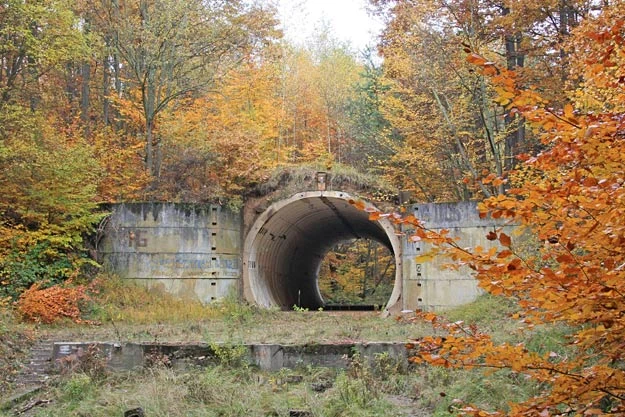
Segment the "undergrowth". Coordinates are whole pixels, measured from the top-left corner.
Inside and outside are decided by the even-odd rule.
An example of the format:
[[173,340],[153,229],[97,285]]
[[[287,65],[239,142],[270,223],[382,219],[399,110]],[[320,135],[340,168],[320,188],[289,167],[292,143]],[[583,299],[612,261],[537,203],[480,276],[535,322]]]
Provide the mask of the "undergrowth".
[[221,363],[204,368],[173,369],[167,366],[154,366],[137,371],[108,375],[104,378],[96,378],[81,372],[63,376],[40,395],[53,401],[54,406],[38,410],[37,416],[87,415],[94,417],[124,415],[124,411],[141,407],[146,416],[195,416],[199,417],[236,416],[283,416],[304,415],[314,417],[402,416],[406,414],[403,408],[389,401],[383,387],[377,384],[378,379],[372,365],[356,364],[346,370],[336,370],[309,366],[296,369],[283,369],[277,372],[269,373],[250,366],[240,366],[234,363]]
[[0,306],[0,374],[3,376],[0,379],[0,399],[12,388],[12,384],[17,377],[22,365],[25,360],[34,341],[35,335],[34,331],[28,327],[18,322],[14,314],[8,306]]
[[93,302],[90,307],[89,318],[103,322],[122,322],[140,324],[160,322],[183,322],[207,319],[215,314],[215,309],[202,304],[199,300],[180,299],[158,289],[151,289],[125,281],[116,276],[103,276],[98,281],[98,293],[93,298]]
[[[404,319],[383,319],[375,314],[354,314],[263,310],[238,301],[234,295],[209,305],[191,301],[181,301],[158,290],[137,286],[114,277],[103,277],[90,306],[89,319],[102,321],[102,326],[73,328],[86,329],[83,338],[95,339],[89,329],[100,332],[109,325],[109,333],[102,333],[102,340],[110,340],[110,328],[114,329],[123,341],[152,339],[181,341],[185,337],[220,347],[216,350],[217,362],[206,368],[172,369],[166,361],[154,361],[149,369],[133,374],[96,374],[88,367],[75,366],[50,389],[49,395],[55,397],[55,408],[40,410],[40,416],[82,415],[101,416],[122,415],[125,410],[141,406],[149,416],[179,415],[192,416],[289,416],[291,411],[306,411],[312,416],[447,416],[454,412],[455,398],[492,409],[505,407],[508,400],[520,400],[536,394],[542,388],[509,371],[497,371],[485,377],[479,370],[454,370],[421,365],[403,366],[386,354],[377,355],[374,361],[366,361],[354,355],[347,370],[336,370],[308,367],[271,373],[262,372],[243,360],[242,342],[319,343],[326,341],[401,341],[433,332],[428,325]],[[565,355],[568,329],[547,326],[520,333],[518,321],[511,317],[516,311],[514,304],[500,297],[482,296],[476,302],[442,313],[451,321],[463,320],[487,330],[497,339],[513,342],[523,340],[531,350]],[[21,326],[6,309],[0,324],[0,350],[5,341],[21,337],[14,331]],[[47,327],[48,331],[63,334],[69,327]]]
[[237,295],[233,293],[211,304],[203,304],[199,299],[182,299],[170,294],[159,288],[149,288],[123,280],[116,276],[103,276],[98,281],[97,294],[93,297],[93,302],[89,308],[88,317],[95,321],[134,324],[164,323],[175,324],[180,324],[204,321],[214,319],[221,319],[240,324],[254,320],[255,315],[271,314],[272,310],[266,310],[260,309],[238,300]]

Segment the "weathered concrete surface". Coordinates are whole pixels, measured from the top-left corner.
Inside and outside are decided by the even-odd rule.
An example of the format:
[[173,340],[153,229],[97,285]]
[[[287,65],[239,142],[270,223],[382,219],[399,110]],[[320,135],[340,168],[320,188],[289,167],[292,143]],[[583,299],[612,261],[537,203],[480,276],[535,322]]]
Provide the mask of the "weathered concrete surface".
[[126,279],[131,279],[150,287],[159,287],[177,296],[209,302],[225,296],[236,287],[240,276],[240,237],[241,222],[239,216],[218,205],[188,205],[164,203],[135,203],[114,206],[106,228],[106,234],[99,252],[105,267]]
[[[385,218],[375,221],[369,221],[369,211],[359,209],[349,202],[359,199],[341,191],[317,191],[300,193],[271,205],[256,219],[244,241],[243,256],[243,293],[247,300],[265,307],[276,306],[289,309],[295,305],[316,310],[324,305],[318,286],[318,276],[321,263],[327,252],[337,243],[352,239],[366,238],[375,240],[383,244],[394,254],[397,266],[394,293],[388,305],[393,304],[399,297],[401,280],[401,244],[392,224]],[[374,210],[373,205],[363,202],[367,209]]]
[[[431,246],[420,242],[411,242],[405,238],[403,247],[404,260],[403,265],[404,275],[402,306],[403,310],[414,310],[418,309],[431,311],[442,310],[474,301],[483,292],[478,287],[471,270],[467,267],[462,267],[458,270],[445,269],[444,265],[450,263],[449,259],[442,257],[438,257],[423,263],[418,263],[415,257],[427,253]],[[437,203],[413,205],[410,210],[414,216],[423,221],[427,228],[437,230],[446,229],[450,231],[449,236],[459,237],[459,246],[471,248],[478,246],[489,248],[497,244],[486,239],[486,235],[496,227],[501,227],[504,223],[488,218],[480,219],[476,202],[461,202],[457,203]],[[409,229],[405,231],[408,237],[411,231]],[[510,226],[505,229],[510,233]]]
[[[435,259],[422,264],[414,259],[429,249],[422,242],[412,243],[404,236],[410,236],[410,230],[399,231],[385,218],[369,222],[369,211],[376,209],[371,203],[363,202],[367,210],[357,209],[349,200],[359,200],[342,191],[316,191],[300,193],[264,208],[251,225],[244,225],[240,216],[218,206],[200,206],[160,203],[126,204],[114,206],[100,252],[106,268],[126,279],[131,279],[151,287],[159,287],[177,296],[211,302],[236,289],[249,301],[265,307],[274,306],[289,310],[294,305],[314,309],[322,307],[324,302],[318,290],[318,276],[321,263],[328,250],[338,242],[356,238],[369,238],[382,243],[394,254],[396,265],[395,286],[384,311],[394,313],[404,310],[440,310],[473,301],[480,293],[470,270],[465,268],[455,271],[440,268],[449,260]],[[425,222],[428,229],[450,229],[450,235],[460,237],[460,244],[467,247],[489,247],[494,244],[485,238],[486,234],[502,224],[491,219],[480,219],[474,202],[419,204],[410,207],[409,212]],[[243,230],[250,231],[243,237]]]
[[309,365],[322,367],[343,368],[347,367],[351,359],[357,354],[364,360],[373,363],[381,354],[385,354],[401,366],[407,366],[407,350],[404,343],[389,343],[381,342],[365,343],[318,344],[300,345],[256,344],[231,345],[227,344],[208,345],[204,343],[188,344],[129,343],[124,344],[108,343],[56,342],[53,348],[53,361],[58,368],[69,367],[80,361],[91,346],[95,346],[108,368],[115,371],[130,370],[147,366],[156,358],[165,358],[172,367],[184,367],[190,365],[206,365],[218,363],[220,359],[216,348],[228,348],[237,349],[243,346],[241,359],[264,370],[277,371],[283,368],[295,368]]

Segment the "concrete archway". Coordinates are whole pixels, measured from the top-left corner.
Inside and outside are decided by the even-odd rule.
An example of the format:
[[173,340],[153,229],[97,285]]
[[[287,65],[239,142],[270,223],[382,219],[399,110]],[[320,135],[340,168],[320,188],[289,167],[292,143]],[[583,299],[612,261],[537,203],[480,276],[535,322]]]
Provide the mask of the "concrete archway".
[[[245,299],[264,307],[277,306],[288,310],[294,305],[312,309],[322,307],[324,303],[318,287],[318,274],[321,263],[328,250],[338,242],[356,238],[369,238],[382,243],[393,253],[396,264],[395,286],[387,305],[387,310],[399,301],[402,290],[402,245],[391,222],[384,218],[370,222],[368,213],[353,206],[349,201],[355,199],[347,193],[338,191],[317,191],[299,193],[290,198],[273,204],[256,219],[245,239],[243,250],[243,290]],[[366,207],[374,208],[370,203],[365,202]]]

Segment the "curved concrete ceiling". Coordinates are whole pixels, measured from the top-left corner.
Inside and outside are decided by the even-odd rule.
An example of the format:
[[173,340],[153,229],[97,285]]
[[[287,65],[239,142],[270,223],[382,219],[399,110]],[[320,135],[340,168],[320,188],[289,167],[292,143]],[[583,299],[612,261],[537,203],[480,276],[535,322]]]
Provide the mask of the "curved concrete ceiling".
[[[318,275],[321,263],[327,252],[336,244],[342,241],[363,238],[373,239],[383,244],[394,254],[396,261],[396,275],[395,286],[391,300],[396,299],[401,290],[400,244],[392,224],[385,219],[370,221],[368,212],[355,207],[349,202],[354,199],[347,193],[335,191],[299,193],[291,198],[274,204],[259,216],[245,239],[243,255],[243,270],[244,296],[250,301],[265,307],[278,306],[284,309],[289,309],[296,305],[306,308],[315,309],[322,307],[324,303],[318,288]],[[365,203],[366,207],[373,208],[371,204]]]

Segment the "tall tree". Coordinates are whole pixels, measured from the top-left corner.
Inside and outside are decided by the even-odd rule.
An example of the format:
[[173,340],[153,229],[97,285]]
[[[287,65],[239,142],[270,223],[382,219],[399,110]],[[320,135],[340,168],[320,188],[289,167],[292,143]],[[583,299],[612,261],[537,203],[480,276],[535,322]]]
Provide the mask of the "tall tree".
[[524,250],[521,235],[509,236],[501,229],[490,232],[488,238],[501,244],[500,248],[467,250],[443,233],[428,232],[414,216],[403,220],[418,229],[414,239],[425,239],[446,250],[456,262],[470,265],[476,272],[480,286],[491,294],[508,296],[519,304],[518,322],[530,329],[537,325],[558,323],[568,332],[566,354],[550,351],[538,352],[523,344],[496,343],[489,335],[461,322],[443,323],[432,312],[420,316],[451,332],[445,337],[428,337],[415,342],[417,363],[424,361],[438,366],[502,370],[539,383],[540,390],[530,398],[509,404],[509,409],[487,412],[472,404],[457,404],[461,414],[477,416],[540,416],[559,415],[582,416],[622,416],[625,412],[625,379],[623,342],[625,338],[625,254],[622,249],[625,238],[625,140],[625,91],[623,84],[625,57],[625,4],[617,2],[585,20],[572,31],[570,40],[563,47],[570,60],[571,78],[577,82],[567,89],[567,96],[576,100],[555,110],[536,88],[525,88],[518,74],[502,66],[497,68],[488,59],[474,55],[471,59],[482,73],[489,74],[506,109],[519,111],[537,132],[545,148],[539,155],[525,157],[518,186],[511,189],[509,196],[498,196],[485,200],[480,206],[481,215],[507,219],[538,240],[532,251]]
[[273,10],[257,6],[250,6],[243,1],[191,0],[182,2],[170,0],[108,0],[94,5],[100,8],[101,26],[110,28],[105,40],[111,43],[128,66],[130,102],[139,104],[144,126],[146,170],[157,179],[160,174],[162,158],[162,140],[156,133],[157,119],[172,102],[208,91],[228,70],[240,62],[243,57],[254,53],[255,48],[270,41],[278,35]]
[[313,46],[313,57],[317,65],[314,78],[314,83],[319,94],[325,115],[325,138],[328,154],[333,155],[338,162],[342,162],[342,153],[345,146],[348,115],[348,104],[353,97],[360,67],[348,45],[339,42],[331,36],[329,28],[324,28],[316,36]]
[[86,45],[82,32],[78,29],[76,17],[65,1],[59,0],[43,1],[32,1],[6,0],[0,6],[0,106],[11,104],[24,104],[35,110],[43,97],[41,89],[43,77],[49,76],[52,72],[60,70],[65,65],[86,54]]
[[[483,172],[493,172],[502,177],[514,168],[517,155],[539,145],[534,136],[526,137],[524,120],[492,102],[494,92],[489,81],[464,63],[463,44],[466,51],[479,51],[493,63],[499,63],[519,73],[521,82],[542,87],[546,97],[558,104],[568,80],[558,68],[566,68],[567,59],[562,47],[571,29],[595,7],[601,6],[595,1],[574,1],[524,2],[508,0],[490,0],[450,2],[437,0],[425,1],[402,0],[398,1],[372,0],[379,13],[384,15],[388,23],[379,48],[385,57],[385,76],[394,86],[386,95],[386,107],[389,119],[406,138],[407,144],[418,144],[414,156],[422,155],[438,167],[446,180],[437,198],[448,199],[450,192],[457,198],[472,198],[479,194],[487,196],[503,192],[503,186],[485,186],[480,180]],[[462,182],[463,177],[470,179],[471,188]],[[408,176],[419,176],[413,170]]]
[[390,86],[383,78],[383,72],[382,63],[376,63],[372,50],[366,50],[363,55],[364,63],[357,81],[354,86],[355,91],[348,104],[348,135],[354,139],[345,150],[345,160],[362,170],[377,170],[378,173],[382,174],[380,167],[394,155],[401,138],[384,115],[382,109],[383,95],[389,90]]
[[327,30],[321,32],[304,47],[296,47],[285,44],[282,71],[281,93],[285,117],[281,129],[282,142],[288,145],[292,150],[290,161],[295,162],[307,162],[318,161],[326,165],[331,165],[332,161],[339,161],[343,159],[347,144],[352,140],[349,134],[349,103],[355,93],[355,86],[361,66],[349,46],[338,42]]
[[275,49],[269,48],[261,54],[249,59],[226,74],[219,86],[219,90],[184,102],[164,112],[159,131],[166,146],[163,153],[164,159],[158,197],[165,200],[202,201],[217,199],[238,204],[246,189],[256,183],[285,157],[279,153],[285,151],[277,146],[280,122],[282,118],[279,89],[280,81],[279,57]]

